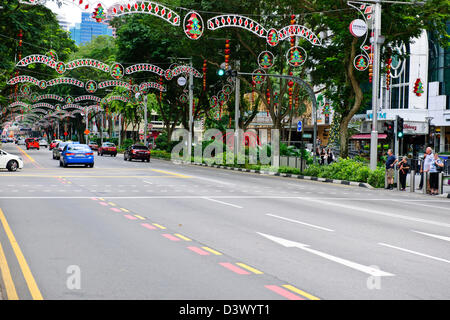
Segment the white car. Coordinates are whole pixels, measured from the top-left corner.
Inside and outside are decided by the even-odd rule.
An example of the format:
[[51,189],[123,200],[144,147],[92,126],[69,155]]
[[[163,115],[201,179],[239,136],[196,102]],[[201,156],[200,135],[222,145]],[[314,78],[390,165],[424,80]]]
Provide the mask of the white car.
[[42,147],[48,148],[48,145],[49,147],[47,140],[43,139],[42,139],[40,140],[39,141],[39,146]]
[[22,138],[18,140],[17,145],[25,145],[26,143],[25,144],[25,140],[26,139]]
[[22,169],[23,167],[23,161],[21,157],[14,155],[0,149],[0,169],[8,169],[8,171],[15,171],[18,169]]

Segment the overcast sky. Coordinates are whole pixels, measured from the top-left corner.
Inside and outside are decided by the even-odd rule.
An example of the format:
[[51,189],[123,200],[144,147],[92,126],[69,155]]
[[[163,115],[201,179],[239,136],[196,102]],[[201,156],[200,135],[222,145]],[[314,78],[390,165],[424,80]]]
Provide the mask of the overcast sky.
[[[48,0],[46,6],[51,9],[54,13],[63,17],[65,21],[69,22],[72,26],[73,24],[81,22],[81,14],[82,10],[75,5],[71,4],[72,0],[66,0],[61,8],[59,8],[54,1]],[[106,7],[110,6],[115,3],[122,2],[119,0],[100,0]],[[98,1],[89,0],[92,8],[85,12],[88,12],[92,14],[95,7],[98,3]]]

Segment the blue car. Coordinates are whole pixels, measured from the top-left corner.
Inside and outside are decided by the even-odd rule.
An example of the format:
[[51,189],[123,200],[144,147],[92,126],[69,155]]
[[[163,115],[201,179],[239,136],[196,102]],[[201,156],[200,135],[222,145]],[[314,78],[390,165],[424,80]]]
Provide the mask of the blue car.
[[84,165],[87,167],[94,167],[94,156],[93,152],[89,146],[85,144],[79,144],[70,143],[65,146],[60,155],[60,167],[66,167],[70,164],[79,164]]

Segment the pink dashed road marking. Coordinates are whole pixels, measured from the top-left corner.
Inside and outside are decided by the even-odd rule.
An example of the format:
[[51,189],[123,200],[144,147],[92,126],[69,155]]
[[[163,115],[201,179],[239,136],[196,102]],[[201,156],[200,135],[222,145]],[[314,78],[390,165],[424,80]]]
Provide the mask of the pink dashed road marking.
[[245,275],[250,274],[250,273],[230,263],[219,263],[219,264],[228,269],[238,274]]
[[190,250],[200,255],[209,255],[209,253],[197,247],[191,246],[190,247],[186,247]]
[[111,210],[116,212],[120,212],[122,211],[116,208],[110,208]]
[[168,239],[174,241],[180,241],[180,239],[169,234],[163,234],[161,235]]
[[148,229],[153,230],[157,229],[157,228],[147,223],[143,223],[140,225]]
[[129,215],[124,215],[124,217],[126,217],[128,219],[133,220],[137,220],[137,218],[133,216]]
[[95,201],[99,200],[96,198],[91,198],[91,200]]
[[108,206],[109,205],[105,202],[99,202],[99,204],[104,206]]
[[290,300],[306,300],[288,291],[283,289],[280,287],[273,285],[266,285],[265,287],[270,290]]

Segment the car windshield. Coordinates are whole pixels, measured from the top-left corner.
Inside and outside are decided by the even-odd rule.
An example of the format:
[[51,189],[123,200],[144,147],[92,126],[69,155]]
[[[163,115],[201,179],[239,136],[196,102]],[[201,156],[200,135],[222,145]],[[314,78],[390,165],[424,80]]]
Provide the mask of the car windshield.
[[81,145],[69,145],[68,147],[68,151],[79,151],[90,152],[91,150],[87,145],[83,145],[79,144]]
[[113,147],[116,146],[112,143],[104,143],[103,146],[106,147]]
[[133,149],[142,150],[147,150],[149,149],[145,146],[144,146],[137,145],[132,147]]

